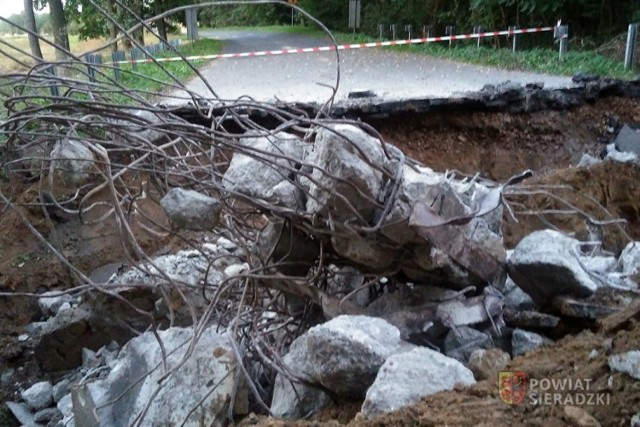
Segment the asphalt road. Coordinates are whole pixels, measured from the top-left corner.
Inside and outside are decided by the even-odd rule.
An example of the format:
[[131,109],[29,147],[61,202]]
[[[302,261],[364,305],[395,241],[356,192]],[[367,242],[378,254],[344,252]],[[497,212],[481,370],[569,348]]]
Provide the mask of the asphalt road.
[[[352,91],[373,90],[379,98],[387,100],[448,97],[467,92],[480,90],[485,84],[498,84],[507,80],[520,83],[544,82],[545,87],[564,87],[572,85],[569,77],[524,72],[500,70],[482,66],[464,64],[417,54],[393,51],[386,48],[369,48],[340,52],[340,83],[336,98],[344,101]],[[201,71],[218,96],[224,99],[235,99],[242,96],[248,96],[261,101],[278,100],[304,102],[324,102],[333,92],[325,86],[334,86],[336,82],[336,52],[316,52],[299,54],[215,60]],[[223,53],[232,53],[329,45],[329,39],[296,34],[284,34],[245,30],[215,30],[200,32],[200,36],[223,40]],[[187,84],[188,88],[206,98],[215,98],[200,79],[195,79]],[[172,96],[185,97],[186,93],[178,91]],[[169,103],[182,102],[177,97]]]

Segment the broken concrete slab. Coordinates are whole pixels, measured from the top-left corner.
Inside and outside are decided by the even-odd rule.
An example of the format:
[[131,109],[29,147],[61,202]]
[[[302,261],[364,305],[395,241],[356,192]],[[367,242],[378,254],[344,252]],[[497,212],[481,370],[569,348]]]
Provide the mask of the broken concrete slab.
[[436,310],[436,318],[449,328],[479,324],[485,322],[491,322],[492,318],[500,316],[503,310],[502,297],[499,293],[494,294],[490,291],[491,287],[486,287],[484,295],[468,298],[459,297],[439,303]]
[[444,352],[447,356],[455,359],[463,363],[467,363],[471,354],[478,349],[486,349],[492,347],[492,341],[490,336],[478,330],[465,326],[461,326],[449,331],[444,342]]
[[381,141],[367,134],[355,125],[338,124],[318,130],[312,151],[305,160],[306,165],[303,169],[309,173],[310,177],[300,177],[300,183],[307,191],[309,196],[306,205],[307,213],[325,215],[330,212],[333,221],[339,222],[355,218],[361,218],[360,223],[366,224],[370,221],[383,185],[383,173],[371,165],[384,165],[385,159]]
[[510,354],[499,348],[492,348],[490,349],[479,349],[472,352],[468,360],[468,366],[474,374],[476,380],[479,381],[488,379],[492,380],[497,379],[499,372],[505,369],[508,364],[511,360]]
[[379,241],[373,236],[369,236],[365,237],[353,232],[349,233],[345,230],[344,232],[331,238],[333,248],[337,254],[359,265],[368,267],[375,270],[383,270],[387,268],[395,262],[399,255],[398,251]]
[[639,381],[640,379],[640,351],[636,350],[632,350],[621,354],[609,356],[608,363],[611,370],[614,371],[624,373]]
[[631,127],[626,123],[620,130],[614,140],[615,145],[617,150],[621,152],[626,152],[635,153],[636,155],[640,155],[640,128]]
[[38,332],[37,344],[34,349],[37,358],[45,371],[59,371],[77,368],[82,364],[82,349],[86,347],[96,350],[114,340],[122,344],[126,342],[134,335],[131,329],[122,324],[94,312],[85,305],[60,312],[42,325]]
[[507,307],[503,313],[503,317],[507,325],[514,328],[535,329],[554,329],[560,324],[560,318],[552,315],[531,310],[520,310]]
[[[136,418],[151,401],[143,421],[151,425],[161,424],[180,425],[209,425],[221,423],[226,419],[237,379],[237,361],[229,336],[215,333],[215,328],[205,329],[191,351],[189,344],[193,337],[193,328],[171,328],[157,333],[165,346],[162,351],[154,334],[148,332],[133,339],[125,345],[119,355],[115,366],[106,379],[93,382],[99,391],[89,391],[94,405],[98,406],[110,402],[114,402],[95,411],[90,407],[83,408],[93,415],[97,414],[100,422],[113,427],[133,425]],[[159,380],[166,372],[158,366],[163,366],[163,352],[166,356],[166,363],[169,370],[176,369],[159,387]],[[239,401],[248,399],[247,389],[241,385],[236,396]],[[180,364],[187,351],[191,352],[185,363]]]
[[592,320],[596,320],[610,315],[616,312],[620,311],[621,307],[602,304],[596,300],[587,299],[583,300],[573,298],[564,296],[559,296],[554,298],[551,305],[563,315],[568,317]]
[[513,356],[517,357],[534,350],[540,346],[552,344],[552,341],[542,335],[520,329],[516,329],[513,331],[512,340]]
[[[233,193],[238,193],[250,197],[265,199],[277,197],[280,192],[274,192],[274,188],[284,181],[292,179],[304,158],[308,149],[309,145],[296,136],[282,131],[274,135],[262,136],[250,133],[239,140],[241,147],[235,153],[223,178],[222,182],[225,189]],[[288,206],[288,195],[286,200],[280,200],[284,206]]]
[[555,296],[564,295],[587,297],[593,294],[599,287],[583,268],[576,255],[579,251],[580,242],[561,233],[553,230],[542,230],[530,234],[520,241],[508,261],[508,274],[520,288],[533,298],[538,306],[546,306],[550,304]]
[[460,362],[435,351],[424,348],[416,348],[410,351],[390,356],[383,364],[372,386],[367,390],[366,397],[361,410],[365,416],[372,417],[413,404],[425,397],[443,391],[453,389],[457,384],[464,385],[470,385],[475,383],[473,373]]
[[196,191],[176,187],[169,190],[162,199],[160,203],[171,223],[177,228],[182,229],[201,231],[213,230],[218,224],[222,205],[219,200]]
[[[385,220],[381,230],[382,234],[394,242],[400,244],[405,244],[416,239],[417,237],[416,231],[409,227],[409,220],[413,207],[417,201],[421,200],[427,203],[434,201],[440,197],[446,201],[446,206],[450,209],[451,204],[457,200],[457,196],[453,194],[453,200],[445,197],[452,194],[441,195],[442,191],[451,188],[450,186],[446,188],[440,189],[438,185],[445,181],[444,175],[436,173],[432,169],[424,167],[412,167],[406,164],[402,166],[401,181],[396,198],[396,200]],[[457,207],[464,206],[461,202]],[[460,213],[456,210],[455,214]]]

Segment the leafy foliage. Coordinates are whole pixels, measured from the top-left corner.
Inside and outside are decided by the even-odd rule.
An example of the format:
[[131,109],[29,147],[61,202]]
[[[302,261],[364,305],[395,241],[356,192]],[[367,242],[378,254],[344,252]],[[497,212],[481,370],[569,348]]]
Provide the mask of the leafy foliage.
[[198,15],[200,25],[207,27],[250,26],[254,26],[275,25],[290,22],[290,9],[286,6],[271,4],[262,4],[258,5],[232,5],[216,6],[200,9]]
[[[383,24],[388,31],[389,24],[396,23],[400,29],[405,25],[410,24],[416,29],[421,29],[423,25],[430,25],[434,31],[440,34],[444,33],[444,26],[455,25],[457,32],[466,32],[479,25],[491,29],[503,29],[511,25],[528,26],[553,25],[559,19],[568,24],[572,35],[602,40],[626,30],[628,24],[640,18],[640,2],[636,0],[447,0],[367,0],[362,2],[362,30],[370,34],[376,34],[378,25]],[[348,23],[348,2],[344,0],[301,0],[300,5],[320,19],[331,28],[338,30],[345,30]]]

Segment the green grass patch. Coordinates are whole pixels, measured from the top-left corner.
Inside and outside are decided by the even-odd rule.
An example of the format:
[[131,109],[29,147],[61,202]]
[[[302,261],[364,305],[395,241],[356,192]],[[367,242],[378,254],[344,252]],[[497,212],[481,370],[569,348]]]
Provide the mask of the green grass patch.
[[421,53],[462,62],[485,65],[503,69],[535,72],[559,75],[573,75],[577,73],[583,73],[625,79],[632,78],[638,74],[630,70],[626,70],[621,62],[614,61],[596,53],[585,51],[569,51],[561,61],[558,56],[558,51],[549,49],[537,48],[525,51],[513,52],[509,49],[496,49],[488,47],[466,46],[455,46],[451,48],[445,45],[429,44],[428,45],[412,46],[404,49],[409,51]]

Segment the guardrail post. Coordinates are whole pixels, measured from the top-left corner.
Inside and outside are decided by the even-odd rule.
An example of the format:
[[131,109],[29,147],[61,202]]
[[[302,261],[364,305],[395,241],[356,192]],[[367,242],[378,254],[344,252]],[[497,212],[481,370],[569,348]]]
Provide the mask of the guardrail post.
[[563,60],[567,50],[568,46],[568,25],[559,25],[554,28],[554,36],[559,42],[559,60]]
[[[512,51],[515,52],[517,51],[518,45],[518,34],[512,34],[510,35],[512,38]],[[517,30],[520,28],[517,26],[509,26],[508,29],[510,32],[513,31]]]
[[378,27],[379,40],[383,40],[384,34],[384,26],[383,24],[379,24]]
[[[482,33],[483,29],[481,26],[474,26],[473,28],[473,32],[474,34],[478,34]],[[483,38],[479,37],[477,39],[477,47],[480,48],[482,39]]]
[[120,81],[122,77],[122,73],[120,69],[120,64],[117,62],[124,61],[125,59],[125,52],[123,51],[116,51],[111,54],[113,65],[114,76],[117,81]]
[[405,32],[408,36],[408,39],[411,39],[411,35],[412,27],[411,25],[405,25],[404,30],[405,28]]
[[[453,36],[455,32],[455,26],[453,26],[449,25],[451,26],[446,26],[445,32],[447,36]],[[449,49],[450,47],[451,49],[453,40],[450,39],[449,42]]]
[[98,65],[102,65],[103,61],[102,60],[102,56],[99,54],[89,54],[91,55],[86,55],[87,67],[90,82],[97,82],[96,75],[96,68],[92,64]]
[[422,34],[423,38],[427,38],[431,37],[431,26],[427,25],[424,25],[422,29]]
[[392,34],[392,40],[396,40],[396,36],[397,28],[396,24],[391,24],[390,26],[390,30]]
[[628,29],[627,44],[626,43],[625,60],[624,65],[625,69],[631,69],[633,66],[635,49],[637,37],[638,23],[634,24],[630,24]]
[[[49,86],[51,95],[54,97],[59,97],[59,90],[58,86],[56,82],[52,82]],[[44,72],[49,74],[54,77],[58,76],[57,75],[55,67],[51,66],[44,70]]]

